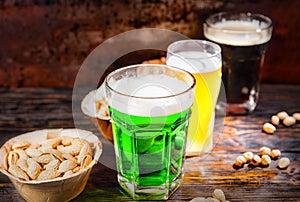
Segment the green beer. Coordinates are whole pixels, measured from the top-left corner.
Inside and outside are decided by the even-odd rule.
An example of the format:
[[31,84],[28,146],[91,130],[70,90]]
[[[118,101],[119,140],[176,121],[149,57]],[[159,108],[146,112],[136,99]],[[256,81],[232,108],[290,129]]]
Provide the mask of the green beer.
[[[112,124],[115,143],[115,148],[117,159],[117,165],[119,172],[119,180],[123,188],[127,190],[126,183],[136,182],[136,187],[143,189],[143,187],[152,186],[160,187],[162,191],[161,195],[167,195],[170,190],[172,192],[172,185],[182,178],[178,178],[181,174],[184,152],[186,136],[186,132],[190,109],[188,109],[182,112],[166,116],[150,117],[145,117],[128,115],[111,108],[110,107],[110,112],[112,119]],[[153,194],[157,194],[157,190],[154,190]],[[151,189],[147,190],[151,192]]]
[[182,167],[184,156],[188,122],[191,110],[190,109],[193,102],[193,89],[195,81],[192,75],[181,70],[163,65],[136,65],[119,70],[115,73],[110,73],[116,76],[109,80],[110,74],[106,80],[107,96],[109,103],[109,109],[112,125],[117,168],[118,172],[118,179],[120,186],[130,194],[133,199],[142,200],[156,200],[167,199],[179,186],[182,180]]

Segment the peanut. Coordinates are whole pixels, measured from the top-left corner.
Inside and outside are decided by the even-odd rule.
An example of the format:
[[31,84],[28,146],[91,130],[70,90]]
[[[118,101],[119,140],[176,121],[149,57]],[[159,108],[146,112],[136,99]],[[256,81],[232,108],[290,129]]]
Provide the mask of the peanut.
[[77,162],[79,164],[81,163],[83,159],[86,155],[91,154],[91,150],[88,144],[89,143],[84,143],[86,144],[82,144],[84,145],[82,146],[77,158],[78,159]]
[[286,117],[283,121],[283,124],[288,127],[294,125],[296,123],[296,119],[294,117],[290,116]]
[[61,138],[53,138],[55,139],[50,139],[43,143],[42,146],[42,147],[46,147],[55,148],[61,143]]
[[57,170],[51,169],[47,170],[43,170],[39,175],[37,179],[38,180],[50,180],[55,178],[59,176],[60,174]]
[[27,160],[28,170],[27,168],[27,173],[30,178],[34,180],[37,179],[37,178],[41,171],[41,167],[39,163],[38,163],[34,160],[32,158],[28,158]]
[[261,163],[261,159],[258,155],[254,155],[251,162],[252,165],[257,166]]
[[291,116],[293,117],[297,120],[295,121],[300,121],[300,113],[295,113]]
[[212,192],[212,196],[216,199],[217,199],[221,202],[225,202],[226,200],[224,192],[220,189],[215,189],[213,193]]
[[289,116],[287,112],[283,111],[282,111],[278,113],[277,114],[277,115],[280,120],[284,120],[285,118]]
[[265,123],[263,126],[263,131],[267,133],[268,134],[272,134],[276,131],[276,127],[273,125],[269,123]]
[[220,202],[218,199],[210,197],[209,196],[206,200],[206,202]]
[[278,116],[274,115],[271,117],[271,122],[274,126],[278,126],[280,121]]
[[9,167],[8,172],[15,176],[16,177],[17,177],[23,180],[29,181],[29,178],[26,172],[25,172],[20,168],[16,165],[13,165]]
[[92,156],[88,154],[89,155],[84,156],[82,159],[81,164],[80,162],[81,169],[83,169],[87,167],[92,161]]
[[16,165],[17,162],[19,158],[19,155],[14,151],[10,151],[8,155],[8,164],[9,166]]
[[64,178],[67,177],[71,176],[73,173],[70,169],[69,171],[65,172],[63,176]]
[[266,166],[270,164],[271,162],[271,158],[267,155],[262,155],[261,160],[262,165],[265,165]]
[[250,162],[252,159],[254,155],[252,152],[245,152],[243,155],[247,162]]
[[204,197],[195,197],[197,198],[193,198],[190,202],[207,202],[206,198]]
[[27,159],[24,158],[20,158],[20,160],[19,158],[16,165],[24,171],[27,172],[28,168]]
[[269,155],[269,157],[271,153],[271,149],[268,147],[264,146],[259,149],[261,150],[259,150],[261,155]]
[[37,157],[42,155],[42,152],[40,150],[33,148],[27,148],[25,151],[28,156],[31,157]]
[[278,167],[281,169],[286,169],[290,164],[290,160],[286,157],[284,157],[280,159],[278,163]]
[[30,143],[26,141],[21,141],[14,143],[12,146],[12,148],[13,150],[18,149],[25,149],[29,147],[30,145]]
[[245,157],[241,155],[237,157],[235,161],[235,165],[239,167],[243,166],[247,161]]
[[56,178],[61,176],[66,177],[71,175],[76,172],[79,172],[83,169],[87,168],[93,160],[91,148],[88,141],[76,137],[76,138],[64,136],[65,137],[57,137],[61,130],[57,130],[55,134],[47,134],[47,141],[34,146],[26,141],[14,142],[6,158],[7,164],[8,165],[5,169],[14,176],[27,181],[30,180],[47,180]]
[[63,173],[64,173],[75,168],[77,166],[76,162],[75,162],[71,160],[66,160],[62,162],[61,162],[60,166],[59,164],[58,172]]
[[53,169],[57,170],[60,164],[60,161],[57,159],[53,159],[55,160],[50,161],[48,164],[44,165],[44,169],[48,170],[52,170]]
[[226,200],[224,192],[220,189],[215,189],[213,193],[212,192],[212,197],[206,197],[208,198],[202,197],[198,197],[194,198],[189,202],[228,202],[230,201]]
[[281,155],[281,153],[279,149],[273,149],[270,154],[271,158],[275,159],[276,158],[280,157]]

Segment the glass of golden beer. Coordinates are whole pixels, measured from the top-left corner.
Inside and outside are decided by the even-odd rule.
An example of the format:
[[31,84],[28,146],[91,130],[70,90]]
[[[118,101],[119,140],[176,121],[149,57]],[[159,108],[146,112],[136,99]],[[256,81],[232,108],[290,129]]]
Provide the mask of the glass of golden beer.
[[220,91],[222,70],[221,69],[222,65],[221,48],[217,44],[203,40],[181,40],[170,44],[167,50],[167,57],[166,59],[167,65],[178,67],[190,72],[196,79],[195,97],[194,104],[192,107],[192,113],[188,129],[188,135],[186,149],[186,156],[192,156],[200,155],[211,152],[213,146],[213,133],[215,118],[215,108],[218,97]]

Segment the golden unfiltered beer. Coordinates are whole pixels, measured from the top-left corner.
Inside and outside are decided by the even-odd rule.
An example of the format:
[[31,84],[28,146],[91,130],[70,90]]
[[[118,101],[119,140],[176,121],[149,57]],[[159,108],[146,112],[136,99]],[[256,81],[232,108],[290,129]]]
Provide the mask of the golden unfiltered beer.
[[213,145],[213,138],[214,116],[214,110],[219,92],[221,83],[221,66],[219,69],[211,72],[199,73],[194,73],[193,75],[196,79],[195,103],[192,108],[192,114],[188,131],[188,138],[187,147],[189,155],[194,155],[200,153],[207,153],[212,149]]
[[214,120],[215,116],[214,111],[217,99],[219,94],[221,83],[221,58],[215,55],[203,52],[195,51],[183,51],[181,52],[177,52],[176,55],[169,54],[167,58],[167,64],[181,68],[191,72],[196,79],[195,97],[194,104],[192,107],[192,113],[189,124],[186,150],[186,154],[190,156],[202,154],[211,151],[213,144],[213,134]]

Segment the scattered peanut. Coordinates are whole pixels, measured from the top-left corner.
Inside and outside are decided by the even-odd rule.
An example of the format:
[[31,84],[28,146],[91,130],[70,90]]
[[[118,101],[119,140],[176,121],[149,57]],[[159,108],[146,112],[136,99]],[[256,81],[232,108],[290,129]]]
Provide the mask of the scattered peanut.
[[278,167],[282,169],[286,169],[290,164],[290,160],[286,157],[284,157],[280,159],[279,158]]
[[[256,166],[262,165],[267,166],[271,164],[271,158],[274,160],[278,159],[281,155],[281,151],[278,149],[272,149],[272,150],[268,147],[264,146],[259,149],[261,157],[258,155],[251,152],[245,152],[244,154],[237,157],[234,164],[239,167],[241,167],[245,164],[249,162],[251,165]],[[278,166],[278,168],[282,169],[286,169],[290,164],[290,160],[286,157],[279,159]]]
[[278,113],[277,114],[277,115],[280,120],[284,120],[285,118],[289,116],[287,112],[283,111],[282,111]]
[[206,198],[204,197],[195,197],[197,198],[193,198],[190,202],[207,202]]
[[300,113],[298,112],[293,113],[293,115],[291,116],[286,112],[284,111],[280,111],[282,112],[277,113],[277,115],[273,115],[271,118],[271,123],[265,123],[263,126],[263,131],[268,134],[274,134],[276,130],[276,127],[274,126],[279,126],[280,121],[282,121],[282,124],[287,127],[291,126],[296,124],[297,121],[300,121]]
[[254,155],[251,162],[252,165],[256,166],[260,165],[261,161],[261,160],[260,156],[256,155]]
[[241,155],[237,157],[235,161],[235,165],[239,167],[243,166],[247,161],[245,157]]
[[267,155],[262,155],[261,160],[261,164],[266,166],[270,164],[271,162],[271,158]]
[[93,161],[91,148],[89,144],[86,140],[82,140],[78,138],[68,137],[58,137],[56,133],[52,133],[46,136],[48,140],[40,145],[36,145],[32,146],[29,142],[25,141],[15,142],[10,149],[12,150],[8,152],[7,159],[8,166],[7,171],[13,175],[23,180],[48,180],[56,178],[69,176],[76,172],[79,172],[89,166],[92,161]]
[[280,121],[278,116],[274,115],[271,117],[271,123],[276,126],[278,126]]
[[212,192],[212,196],[216,199],[217,199],[221,202],[225,202],[226,200],[224,192],[220,189],[215,189],[213,193]]
[[276,131],[276,127],[273,125],[269,123],[265,123],[263,126],[263,131],[267,133],[268,134],[272,134]]
[[300,121],[300,113],[295,113],[291,116],[293,117],[297,120],[295,121]]
[[274,159],[277,158],[279,158],[281,155],[281,153],[279,149],[273,149],[270,154],[270,157]]
[[224,192],[220,189],[215,189],[212,194],[212,197],[206,197],[208,198],[202,197],[198,197],[194,198],[189,202],[231,202],[227,200],[226,199]]
[[283,121],[283,124],[288,127],[294,125],[296,123],[296,119],[294,117],[290,116],[286,117]]
[[244,159],[245,158],[247,162],[250,162],[253,158],[254,154],[251,152],[245,152],[243,155]]
[[264,146],[262,147],[261,147],[259,151],[261,155],[266,155],[270,156],[271,152],[271,149],[268,147]]
[[210,197],[209,196],[206,200],[206,202],[220,202],[218,199]]

